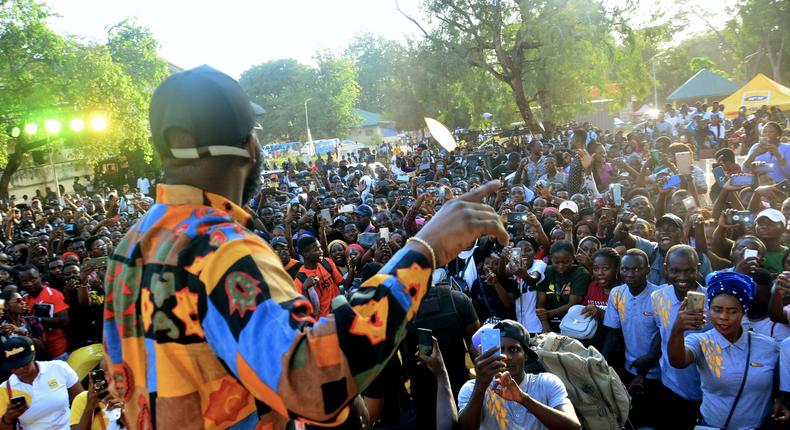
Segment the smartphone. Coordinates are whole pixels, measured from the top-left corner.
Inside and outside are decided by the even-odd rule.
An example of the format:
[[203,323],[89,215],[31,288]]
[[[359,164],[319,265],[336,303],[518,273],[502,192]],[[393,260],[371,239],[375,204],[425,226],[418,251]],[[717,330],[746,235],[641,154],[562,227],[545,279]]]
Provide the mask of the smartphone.
[[713,174],[717,184],[720,186],[718,187],[723,187],[726,181],[726,173],[723,167],[721,166],[716,166],[712,171]]
[[67,223],[64,227],[64,231],[67,233],[74,233],[75,231],[75,224],[71,223]]
[[483,353],[492,349],[493,348],[497,348],[497,355],[501,352],[501,348],[500,329],[492,328],[483,330],[481,334],[481,348]]
[[691,160],[692,154],[689,152],[679,152],[675,154],[676,167],[681,175],[691,174],[692,172]]
[[523,223],[527,221],[528,219],[528,214],[523,212],[510,212],[507,216],[507,222],[510,223]]
[[409,182],[410,178],[408,175],[400,175],[396,177],[396,180],[399,182]]
[[323,208],[325,209],[321,209],[320,214],[321,218],[327,220],[330,224],[332,223],[332,219],[330,211],[328,208]]
[[92,380],[95,387],[99,389],[106,387],[106,381],[104,369],[98,368],[91,371],[90,374]]
[[379,229],[380,238],[382,239],[386,242],[389,242],[390,233],[389,228],[383,227]]
[[310,184],[309,182],[308,189],[310,191],[315,191],[316,189],[315,184],[311,182]]
[[736,186],[753,186],[755,179],[753,175],[739,175],[731,177],[731,185]]
[[418,328],[418,351],[423,355],[431,355],[433,351],[432,329]]
[[522,253],[522,249],[519,247],[515,247],[511,250],[510,257],[510,261],[519,264],[521,263]]
[[790,179],[786,179],[781,182],[775,185],[776,188],[785,194],[786,194],[790,195]]
[[749,211],[736,211],[727,216],[727,220],[726,220],[728,224],[740,224],[745,225],[750,224],[753,220],[753,214]]
[[757,250],[749,249],[745,249],[744,252],[743,257],[744,259],[748,259],[752,258],[757,259],[758,257],[758,252]]
[[102,256],[104,257],[100,257],[92,258],[88,260],[89,266],[93,267],[102,268],[106,267],[107,263],[107,256]]
[[696,202],[693,196],[690,196],[683,199],[682,202],[687,211],[691,211],[697,208]]
[[612,188],[612,192],[613,200],[616,206],[621,206],[622,204],[622,185],[617,183],[611,185]]
[[51,318],[54,316],[53,312],[54,306],[50,304],[40,303],[33,305],[33,315],[37,317],[44,318]]
[[0,310],[3,310],[5,305],[5,299],[0,299]]
[[342,206],[338,213],[353,213],[355,210],[355,208],[353,204],[347,204],[343,206]]
[[23,396],[17,396],[10,399],[10,402],[13,407],[18,408],[25,406],[27,403],[26,398]]
[[693,291],[689,291],[687,294],[687,309],[691,311],[696,312],[703,311],[706,298],[705,294],[699,292]]
[[664,185],[662,189],[667,190],[673,187],[678,187],[681,183],[681,179],[679,175],[672,175],[667,181]]

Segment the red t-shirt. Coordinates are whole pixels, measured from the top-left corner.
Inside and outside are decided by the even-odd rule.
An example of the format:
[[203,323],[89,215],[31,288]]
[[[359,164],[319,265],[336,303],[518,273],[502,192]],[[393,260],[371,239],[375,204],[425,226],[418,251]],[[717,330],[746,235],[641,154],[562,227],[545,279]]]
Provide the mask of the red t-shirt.
[[[32,313],[34,304],[48,304],[53,306],[52,316],[66,310],[70,307],[66,303],[62,293],[52,288],[45,286],[39,293],[37,297],[33,297],[29,294],[23,297],[23,298]],[[58,357],[67,351],[68,344],[65,332],[62,327],[46,327],[45,336],[47,352],[49,358]]]
[[598,283],[597,281],[592,281],[588,287],[587,292],[582,300],[581,304],[584,306],[591,304],[595,305],[602,308],[606,308],[608,301],[609,296]]
[[[324,316],[328,315],[331,307],[331,302],[340,292],[339,287],[343,280],[343,276],[338,270],[333,261],[325,258],[323,262],[319,262],[316,266],[316,268],[311,270],[302,265],[298,273],[306,275],[306,277],[317,277],[318,281],[314,286],[319,298],[320,306],[319,316]],[[307,279],[298,274],[294,282],[298,291],[306,296],[308,292],[302,290],[302,282],[300,278]],[[324,266],[327,262],[331,269],[331,273],[326,270]]]

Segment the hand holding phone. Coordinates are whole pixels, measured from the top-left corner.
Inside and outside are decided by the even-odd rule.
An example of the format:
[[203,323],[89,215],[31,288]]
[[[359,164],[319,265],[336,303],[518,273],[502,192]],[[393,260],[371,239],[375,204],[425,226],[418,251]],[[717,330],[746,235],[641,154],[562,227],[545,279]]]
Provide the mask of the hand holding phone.
[[433,350],[433,341],[432,330],[425,328],[418,328],[418,350],[420,354],[428,356],[432,354]]
[[695,291],[689,291],[687,294],[687,310],[694,312],[703,312],[706,298],[705,299],[705,294]]

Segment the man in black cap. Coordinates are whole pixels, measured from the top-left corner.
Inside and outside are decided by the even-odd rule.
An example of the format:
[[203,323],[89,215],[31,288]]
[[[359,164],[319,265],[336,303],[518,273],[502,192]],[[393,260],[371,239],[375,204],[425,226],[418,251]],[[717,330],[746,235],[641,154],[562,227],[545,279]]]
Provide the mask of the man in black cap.
[[297,274],[302,266],[301,262],[291,257],[288,241],[283,237],[276,237],[271,240],[270,244],[272,248],[279,257],[284,269],[288,272],[292,279],[296,278]]
[[[621,217],[614,231],[615,240],[624,243],[628,249],[633,248],[641,249],[648,255],[650,263],[650,272],[647,279],[651,284],[662,285],[668,283],[664,274],[664,262],[666,253],[673,245],[686,244],[684,233],[684,223],[679,217],[671,213],[667,213],[659,218],[656,223],[656,243],[631,234],[629,231],[637,217],[633,213],[625,211]],[[700,256],[700,272],[703,278],[712,271],[710,260],[703,252]]]
[[331,426],[347,420],[350,400],[375,378],[398,347],[427,290],[432,269],[448,262],[466,245],[482,235],[494,235],[501,244],[509,238],[494,210],[479,202],[500,187],[493,181],[449,203],[365,285],[364,295],[354,296],[350,303],[338,296],[329,315],[315,322],[311,303],[298,292],[275,252],[252,231],[251,216],[241,207],[254,195],[260,180],[260,150],[253,132],[255,123],[250,101],[236,81],[206,65],[168,77],[153,94],[149,111],[153,144],[162,159],[165,180],[157,185],[157,202],[130,231],[109,256],[106,284],[104,343],[111,390],[126,400],[125,417],[138,428],[284,428],[294,418]]
[[354,212],[355,218],[355,223],[358,229],[362,233],[375,232],[376,230],[371,221],[373,214],[373,210],[370,206],[366,204],[362,204],[357,207]]
[[525,368],[538,360],[537,354],[529,347],[529,333],[524,326],[514,320],[503,320],[493,326],[484,326],[479,332],[489,329],[498,329],[500,333],[500,350],[493,348],[482,352],[475,361],[476,379],[468,381],[461,389],[458,398],[460,429],[465,430],[477,429],[490,430],[515,429],[580,429],[580,424],[562,381],[556,376],[550,373],[526,373]]

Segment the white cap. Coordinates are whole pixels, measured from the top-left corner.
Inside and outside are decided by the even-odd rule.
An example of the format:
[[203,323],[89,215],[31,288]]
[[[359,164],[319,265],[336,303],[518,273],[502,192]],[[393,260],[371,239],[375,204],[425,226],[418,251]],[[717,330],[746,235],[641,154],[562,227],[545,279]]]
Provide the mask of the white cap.
[[565,209],[571,210],[574,213],[578,214],[579,211],[578,206],[576,203],[570,200],[565,200],[567,201],[562,202],[559,207],[558,210],[561,212]]
[[776,209],[771,208],[763,210],[759,213],[755,219],[755,221],[759,220],[762,217],[766,217],[772,221],[781,223],[784,226],[786,226],[787,221],[783,213]]

